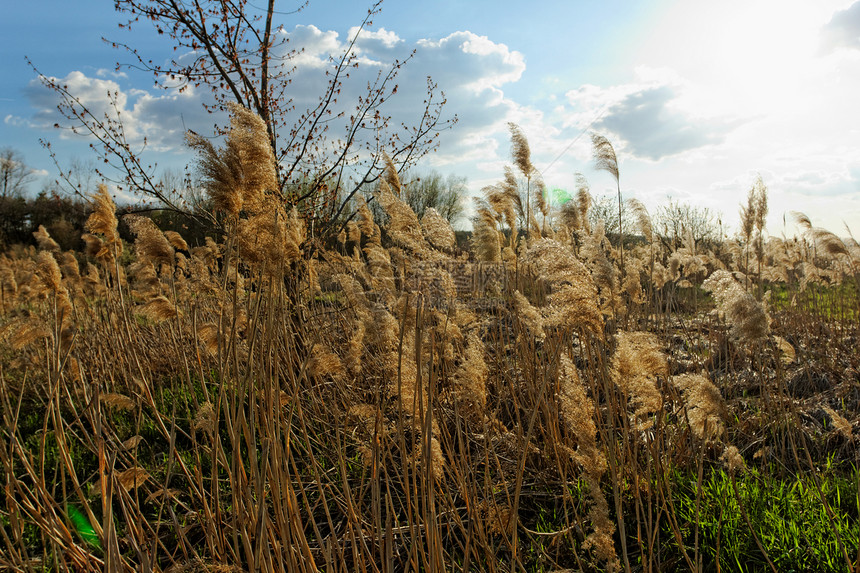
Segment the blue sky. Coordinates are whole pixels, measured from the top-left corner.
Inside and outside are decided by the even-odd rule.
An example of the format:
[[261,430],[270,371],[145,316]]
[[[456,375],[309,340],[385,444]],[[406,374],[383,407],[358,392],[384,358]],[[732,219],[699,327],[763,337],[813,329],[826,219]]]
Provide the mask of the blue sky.
[[[403,87],[389,108],[396,119],[410,120],[429,74],[448,95],[447,113],[459,115],[459,125],[443,135],[439,151],[426,159],[423,168],[467,176],[472,193],[499,180],[509,159],[508,120],[519,124],[529,139],[534,161],[550,187],[572,187],[575,171],[585,174],[595,195],[609,193],[613,182],[591,168],[588,129],[599,131],[613,142],[618,152],[623,194],[641,199],[652,210],[669,197],[721,211],[726,225],[736,225],[738,208],[758,173],[770,190],[769,232],[794,234],[794,226],[783,227],[783,215],[792,209],[806,212],[815,223],[841,233],[844,223],[860,234],[860,71],[860,0],[606,1],[439,1],[387,0],[361,46],[366,60],[383,60],[419,50],[400,79]],[[39,85],[24,59],[27,55],[43,73],[62,79],[95,107],[105,104],[107,90],[119,91],[132,135],[148,141],[147,158],[165,166],[180,166],[192,160],[182,144],[182,124],[204,134],[211,131],[212,118],[201,111],[201,92],[180,95],[153,89],[151,75],[131,70],[115,75],[113,63],[130,58],[102,43],[101,36],[131,43],[155,59],[169,56],[171,46],[144,26],[131,34],[118,29],[112,2],[38,0],[6,6],[0,28],[0,56],[5,77],[0,86],[0,147],[11,146],[22,152],[28,164],[51,180],[55,169],[38,139],[50,139],[62,164],[91,158],[87,141],[53,130],[55,99]],[[354,0],[313,0],[307,9],[280,21],[294,42],[306,46],[307,81],[294,82],[295,97],[314,98],[314,70],[322,70],[326,53],[339,50],[368,7]],[[278,9],[287,13],[299,3],[283,0]]]

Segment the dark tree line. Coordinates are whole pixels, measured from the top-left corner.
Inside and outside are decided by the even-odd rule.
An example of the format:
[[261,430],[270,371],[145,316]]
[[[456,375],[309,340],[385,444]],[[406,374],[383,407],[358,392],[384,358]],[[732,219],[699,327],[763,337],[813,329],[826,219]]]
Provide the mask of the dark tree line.
[[[84,243],[80,236],[85,232],[84,224],[92,210],[92,205],[78,197],[60,193],[55,189],[48,188],[32,198],[20,194],[0,198],[0,252],[5,252],[15,245],[37,245],[33,233],[42,225],[63,250],[84,250]],[[150,209],[140,205],[126,205],[118,210],[117,217],[134,212],[149,216],[162,231],[172,230],[180,233],[190,246],[203,245],[206,236],[216,238],[217,230],[199,219],[169,210]],[[121,223],[120,232],[123,239],[131,242],[134,238]]]
[[84,201],[59,195],[55,192],[42,192],[35,197],[19,195],[0,197],[0,250],[5,250],[16,244],[28,245],[36,243],[33,234],[42,224],[64,251],[78,249],[82,246],[81,235],[84,231],[84,223],[89,214],[89,207]]

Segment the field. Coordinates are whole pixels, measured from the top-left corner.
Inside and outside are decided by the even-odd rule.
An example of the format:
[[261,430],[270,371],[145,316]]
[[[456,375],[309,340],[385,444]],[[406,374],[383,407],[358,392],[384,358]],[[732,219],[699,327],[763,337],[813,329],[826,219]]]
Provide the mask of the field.
[[[468,249],[457,245],[450,225],[431,209],[420,221],[402,199],[396,171],[388,169],[374,196],[388,217],[380,227],[365,203],[328,244],[316,237],[296,210],[288,211],[266,193],[274,174],[247,159],[266,154],[235,127],[226,151],[211,150],[201,163],[224,229],[198,246],[138,215],[119,219],[107,188],[94,192],[85,250],[63,252],[43,228],[35,235],[40,247],[18,248],[0,256],[0,462],[5,499],[0,506],[0,570],[329,571],[857,571],[860,567],[860,496],[856,436],[860,407],[859,246],[808,224],[802,238],[781,240],[763,235],[762,195],[751,197],[748,229],[736,240],[663,242],[640,209],[635,230],[607,236],[602,223],[589,223],[590,198],[583,192],[555,214],[538,200],[518,230],[516,199],[501,188],[487,190]],[[119,239],[118,225],[127,225],[135,237],[132,247]],[[226,160],[230,145],[238,146],[243,164]]]

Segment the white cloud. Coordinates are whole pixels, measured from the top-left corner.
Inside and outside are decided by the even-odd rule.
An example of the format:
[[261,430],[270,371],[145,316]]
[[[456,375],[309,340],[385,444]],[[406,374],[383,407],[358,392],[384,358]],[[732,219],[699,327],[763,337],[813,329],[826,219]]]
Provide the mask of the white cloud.
[[837,11],[822,29],[820,38],[822,53],[828,53],[840,48],[860,49],[860,0],[846,9]]
[[[442,116],[449,119],[456,113],[460,119],[455,129],[440,133],[440,152],[427,157],[429,165],[463,171],[477,163],[495,164],[507,156],[507,121],[511,120],[540,125],[543,117],[539,112],[517,105],[505,96],[504,85],[519,80],[525,68],[523,55],[468,31],[458,31],[438,40],[423,39],[409,44],[392,31],[381,28],[363,32],[356,45],[360,67],[349,69],[333,105],[328,136],[335,138],[341,135],[359,97],[366,96],[367,84],[375,82],[381,69],[385,73],[396,59],[403,60],[415,49],[416,55],[401,69],[389,87],[398,86],[397,92],[380,110],[390,118],[391,133],[399,132],[401,124],[413,125],[419,121],[427,94],[427,78],[431,77],[438,87],[433,101],[439,101],[443,90],[447,103]],[[119,111],[130,144],[141,146],[145,138],[149,150],[160,152],[184,152],[184,128],[208,135],[214,123],[224,124],[224,117],[214,117],[205,111],[203,103],[212,99],[206,88],[187,87],[182,92],[174,87],[166,90],[140,89],[125,79],[99,69],[93,78],[78,70],[57,80],[99,119]],[[290,82],[285,93],[298,111],[317,105],[330,79],[326,72],[332,70],[331,56],[338,57],[346,47],[349,37],[308,25],[299,25],[289,31],[279,32],[287,42],[280,49],[279,56],[286,56],[292,48],[297,52],[284,60],[284,71],[289,71]],[[31,126],[43,129],[68,122],[57,112],[59,96],[33,79],[25,92],[35,113],[27,120]],[[369,129],[364,135],[367,142],[386,135]],[[5,121],[9,123],[23,120],[9,116]],[[554,131],[544,124],[542,131]],[[491,176],[502,176],[500,169]]]
[[[762,173],[771,191],[773,225],[787,208],[804,210],[827,226],[834,216],[860,217],[860,152],[856,142],[860,129],[850,94],[858,93],[858,50],[842,50],[817,58],[804,29],[817,31],[833,16],[821,35],[830,39],[846,17],[832,7],[779,15],[784,26],[758,30],[758,20],[737,17],[717,4],[710,9],[726,17],[722,22],[703,21],[693,28],[680,26],[683,19],[667,20],[668,29],[648,36],[661,44],[644,48],[617,72],[613,84],[585,85],[566,92],[540,77],[541,95],[529,94],[529,104],[513,99],[514,84],[526,78],[526,56],[509,46],[468,31],[457,31],[442,37],[408,41],[389,29],[364,30],[356,45],[359,68],[351,69],[340,90],[327,136],[337,138],[367,87],[393,61],[415,55],[397,74],[397,92],[380,110],[390,118],[388,134],[370,129],[361,135],[368,146],[420,120],[429,75],[448,99],[444,117],[459,116],[455,129],[440,133],[438,152],[428,156],[420,165],[469,176],[472,193],[502,177],[504,164],[510,163],[508,121],[517,123],[530,141],[533,163],[543,171],[549,187],[571,187],[575,170],[586,173],[597,196],[610,186],[608,176],[591,171],[590,129],[608,135],[619,153],[625,196],[639,196],[652,207],[672,197],[726,212],[725,222],[731,225],[757,171]],[[62,81],[99,115],[111,110],[107,92],[113,92],[133,145],[147,139],[147,150],[184,153],[183,125],[206,135],[225,120],[207,114],[202,105],[211,95],[202,89],[156,91],[105,71],[91,73],[71,72]],[[342,54],[351,36],[309,25],[280,32],[289,41],[276,56],[286,56],[288,48],[299,51],[284,61],[285,70],[297,66],[285,91],[297,111],[315,106],[329,81],[330,57]],[[24,120],[19,112],[5,116],[5,124],[50,127],[57,120],[57,96],[33,82],[25,93],[36,111]],[[674,9],[696,13],[692,5],[681,4]],[[860,1],[844,12],[860,12]]]
[[99,68],[96,72],[96,76],[100,78],[110,77],[113,78],[128,78],[128,73],[114,70],[110,70],[105,68]]
[[[395,32],[381,28],[378,30],[362,30],[356,42],[355,46],[359,52],[371,52],[378,55],[381,52],[388,51],[404,42]],[[358,27],[352,27],[348,33],[348,37],[351,38],[360,31]]]
[[[209,132],[215,120],[203,107],[204,97],[200,90],[189,86],[183,90],[173,89],[151,93],[144,90],[122,87],[116,81],[90,77],[79,71],[73,71],[63,78],[52,78],[56,83],[64,87],[89,113],[93,119],[103,122],[121,120],[125,138],[128,144],[142,147],[145,141],[146,147],[154,151],[173,151],[183,147],[185,128]],[[67,127],[71,124],[57,109],[62,102],[59,94],[44,86],[38,79],[33,79],[27,87],[25,93],[35,111],[29,123],[31,127],[48,129],[57,124]],[[60,132],[61,139],[75,136],[69,129]],[[79,126],[78,133],[86,133]],[[18,120],[7,118],[7,122]]]
[[4,124],[13,126],[18,127],[23,127],[30,126],[31,122],[24,118],[11,114],[7,114],[4,118]]
[[525,62],[522,53],[510,50],[506,45],[493,42],[484,36],[480,36],[468,31],[457,31],[438,41],[424,39],[417,42],[418,49],[430,55],[426,57],[429,62],[451,65],[449,69],[439,66],[440,71],[457,77],[458,82],[479,92],[488,88],[497,88],[507,83],[518,81],[525,69]]
[[329,56],[338,53],[340,49],[340,45],[337,32],[331,31],[323,31],[313,25],[298,25],[291,31],[282,30],[278,32],[287,42],[281,48],[281,55],[285,55],[290,50],[297,50],[285,63],[286,66],[299,66],[319,69],[327,66],[329,62]]
[[588,84],[567,93],[566,98],[571,107],[566,113],[566,125],[598,131],[608,131],[611,139],[617,139],[616,146],[635,157],[655,161],[710,145],[720,144],[739,121],[696,115],[685,100],[688,85],[670,70],[639,67],[635,82],[602,88]]

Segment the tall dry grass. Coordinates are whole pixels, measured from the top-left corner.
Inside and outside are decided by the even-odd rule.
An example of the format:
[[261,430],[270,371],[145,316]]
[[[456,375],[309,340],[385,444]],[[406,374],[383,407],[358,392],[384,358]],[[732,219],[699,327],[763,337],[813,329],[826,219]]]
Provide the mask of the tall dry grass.
[[[379,229],[365,203],[331,248],[320,248],[300,217],[274,202],[262,121],[234,107],[232,129],[222,150],[192,136],[211,197],[224,223],[225,235],[191,247],[177,233],[162,233],[148,218],[115,218],[116,208],[104,186],[94,194],[85,253],[61,252],[44,228],[36,236],[39,247],[0,257],[0,401],[5,501],[0,510],[0,567],[17,570],[312,571],[656,571],[721,567],[720,538],[711,546],[706,488],[726,470],[744,522],[725,535],[751,535],[762,564],[780,563],[745,497],[744,472],[790,472],[808,485],[826,514],[826,531],[838,546],[838,565],[854,566],[857,540],[846,537],[820,465],[829,456],[852,460],[859,403],[856,353],[836,355],[822,344],[817,328],[847,349],[856,335],[857,292],[816,290],[813,285],[840,286],[856,274],[855,250],[819,233],[750,250],[751,237],[735,250],[707,251],[691,239],[672,252],[654,235],[646,209],[634,205],[642,243],[626,245],[587,222],[591,201],[584,180],[576,199],[553,217],[548,204],[518,201],[507,182],[488,188],[477,210],[472,253],[457,253],[449,224],[431,211],[420,220],[400,198],[401,182],[389,167],[375,194],[391,222]],[[782,308],[747,293],[748,252],[760,252],[755,277],[762,291],[785,292],[793,298]],[[529,150],[515,129],[514,159],[522,171]],[[131,250],[118,238],[121,223],[135,235]],[[546,217],[532,224],[532,205]],[[763,231],[752,218],[750,237]]]

